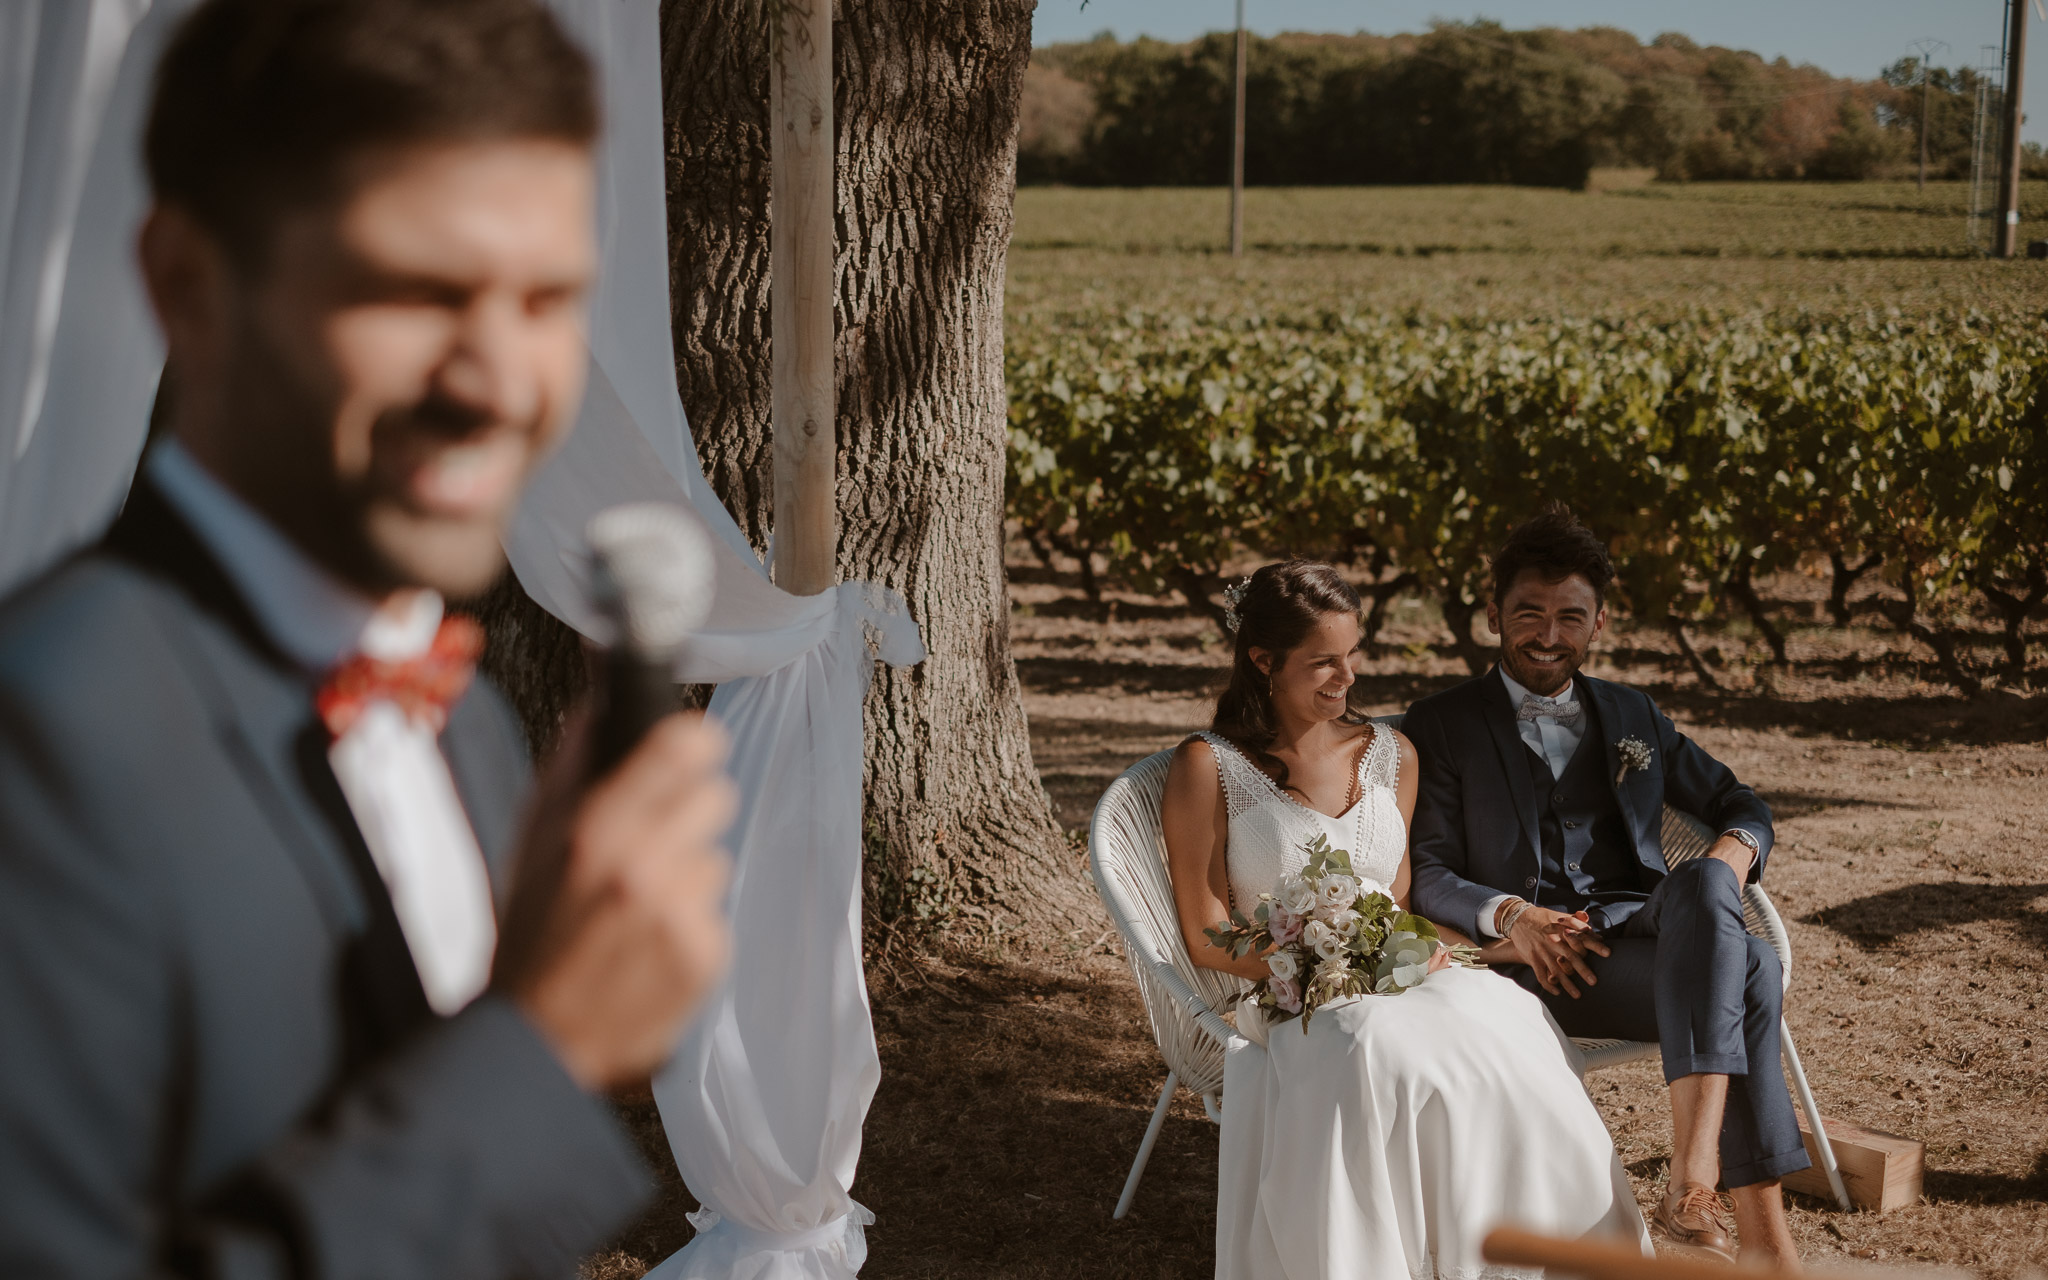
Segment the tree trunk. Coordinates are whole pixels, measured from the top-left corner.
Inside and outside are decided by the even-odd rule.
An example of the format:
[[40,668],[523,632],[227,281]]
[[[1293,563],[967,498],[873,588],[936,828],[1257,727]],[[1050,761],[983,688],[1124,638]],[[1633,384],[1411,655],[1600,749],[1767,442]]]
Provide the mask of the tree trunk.
[[1847,628],[1853,619],[1853,610],[1848,600],[1848,593],[1862,577],[1882,563],[1882,557],[1874,553],[1864,556],[1860,563],[1851,565],[1839,551],[1830,552],[1831,584],[1828,609],[1836,627]]
[[1497,650],[1481,644],[1473,638],[1473,623],[1483,608],[1483,602],[1468,599],[1457,581],[1439,573],[1438,597],[1445,622],[1451,633],[1454,653],[1465,662],[1470,674],[1476,676],[1484,674],[1495,661]]
[[1676,616],[1667,618],[1667,625],[1681,653],[1704,688],[1717,692],[1721,691],[1721,685],[1711,668],[1693,644],[1684,621]]
[[1775,662],[1781,666],[1789,666],[1786,637],[1770,617],[1765,606],[1754,585],[1752,562],[1738,553],[1738,558],[1727,575],[1727,588],[1730,594],[1743,609],[1772,651]]
[[[879,672],[866,709],[870,904],[918,900],[922,916],[967,915],[1001,930],[1067,928],[1086,896],[1033,765],[1010,643],[1001,536],[1006,412],[1002,357],[1002,307],[1021,85],[1030,50],[1031,0],[840,0],[834,15],[834,65],[838,168],[836,284],[840,577],[880,582],[906,598],[931,655],[918,669]],[[767,17],[760,0],[664,0],[661,22],[670,159],[669,218],[674,337],[681,393],[709,480],[757,546],[765,546],[772,521],[768,299]]]
[[554,748],[568,713],[591,684],[583,638],[528,598],[509,569],[483,597],[457,606],[474,615],[486,630],[487,642],[480,666],[483,673],[506,694],[520,718],[529,749],[536,760],[543,760]]
[[1964,667],[1963,656],[1953,634],[1937,622],[1923,621],[1919,613],[1923,588],[1914,564],[1909,561],[1900,564],[1898,584],[1905,598],[1898,602],[1885,602],[1881,609],[1898,631],[1919,640],[1933,650],[1944,674],[1965,696],[1976,697],[1982,690],[1982,684]]
[[2048,599],[2048,565],[2034,564],[2028,566],[2021,581],[2002,582],[1995,573],[1987,572],[1977,575],[1975,585],[2002,618],[2006,659],[2006,679],[2017,688],[2024,683],[2027,663],[2024,624]]

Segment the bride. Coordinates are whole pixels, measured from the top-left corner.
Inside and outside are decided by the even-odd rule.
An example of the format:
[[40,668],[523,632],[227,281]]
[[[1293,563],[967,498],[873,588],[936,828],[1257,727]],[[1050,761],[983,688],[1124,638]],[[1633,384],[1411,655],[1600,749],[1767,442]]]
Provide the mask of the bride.
[[[1576,1055],[1536,998],[1493,972],[1447,967],[1440,951],[1425,982],[1399,996],[1365,996],[1328,1006],[1305,1028],[1295,1020],[1267,1027],[1249,1001],[1238,1008],[1238,1027],[1249,1038],[1227,1058],[1221,1142],[1216,1273],[1219,1280],[1315,1280],[1353,1277],[1467,1280],[1524,1273],[1483,1265],[1479,1242],[1493,1226],[1508,1222],[1556,1236],[1611,1235],[1649,1246],[1647,1233],[1607,1132],[1576,1074]],[[1186,740],[1172,761],[1162,813],[1178,915],[1193,963],[1255,981],[1268,975],[1258,955],[1236,958],[1209,943],[1203,929],[1224,924],[1233,904],[1246,912],[1286,874],[1302,870],[1304,842],[1318,834],[1351,853],[1354,871],[1408,906],[1407,828],[1417,789],[1417,757],[1408,739],[1346,710],[1360,636],[1358,595],[1329,565],[1295,561],[1260,568],[1238,599],[1234,666],[1210,731]]]

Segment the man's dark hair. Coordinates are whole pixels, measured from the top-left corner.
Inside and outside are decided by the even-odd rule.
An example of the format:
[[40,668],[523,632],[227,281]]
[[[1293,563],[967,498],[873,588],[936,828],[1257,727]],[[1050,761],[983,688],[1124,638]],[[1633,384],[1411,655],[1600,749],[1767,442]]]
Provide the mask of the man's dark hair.
[[146,168],[157,201],[185,209],[244,266],[260,263],[272,225],[282,213],[345,197],[348,165],[368,153],[425,144],[533,138],[588,145],[598,136],[599,115],[590,63],[538,0],[204,0],[175,32],[159,65],[144,146]]
[[1553,500],[1542,507],[1536,515],[1514,528],[1492,558],[1494,602],[1503,605],[1509,588],[1525,570],[1536,570],[1546,581],[1554,583],[1575,575],[1588,580],[1598,601],[1604,603],[1604,592],[1616,576],[1605,543],[1579,521],[1565,504]]

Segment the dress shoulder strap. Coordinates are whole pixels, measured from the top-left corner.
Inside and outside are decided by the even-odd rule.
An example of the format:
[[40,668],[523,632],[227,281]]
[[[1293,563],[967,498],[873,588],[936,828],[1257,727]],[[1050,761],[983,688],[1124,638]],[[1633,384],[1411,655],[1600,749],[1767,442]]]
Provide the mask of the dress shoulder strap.
[[1270,779],[1254,765],[1228,740],[1212,732],[1204,731],[1194,735],[1209,745],[1216,762],[1226,802],[1227,815],[1231,818],[1239,817],[1273,794],[1276,789]]
[[1393,730],[1384,724],[1374,723],[1373,728],[1373,739],[1366,751],[1361,764],[1363,779],[1369,785],[1398,791],[1400,758],[1399,742]]

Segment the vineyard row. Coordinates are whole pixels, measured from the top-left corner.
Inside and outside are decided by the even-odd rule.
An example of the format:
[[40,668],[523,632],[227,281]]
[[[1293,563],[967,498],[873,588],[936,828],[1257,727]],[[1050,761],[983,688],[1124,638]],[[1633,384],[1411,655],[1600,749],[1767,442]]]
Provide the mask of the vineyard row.
[[1959,638],[1973,607],[2001,621],[2006,679],[2025,678],[2028,621],[2048,608],[2048,327],[2039,313],[1969,313],[1935,322],[1894,316],[1696,315],[1679,322],[1461,322],[1421,316],[1326,315],[1251,320],[1129,314],[1089,327],[1012,325],[1007,355],[1010,404],[1008,513],[1040,547],[1079,558],[1091,592],[1106,578],[1156,592],[1171,586],[1212,611],[1223,563],[1242,552],[1336,558],[1366,570],[1375,626],[1394,596],[1417,591],[1435,597],[1468,664],[1485,661],[1469,625],[1486,598],[1485,558],[1508,527],[1548,498],[1561,498],[1613,545],[1621,605],[1676,632],[1716,611],[1746,613],[1783,661],[1784,637],[1752,583],[1817,555],[1832,560],[1834,620],[1849,621],[1848,590],[1861,574],[1880,574],[1896,588],[1877,604],[1890,624],[1928,644],[1953,682],[1973,692],[1985,676]]

